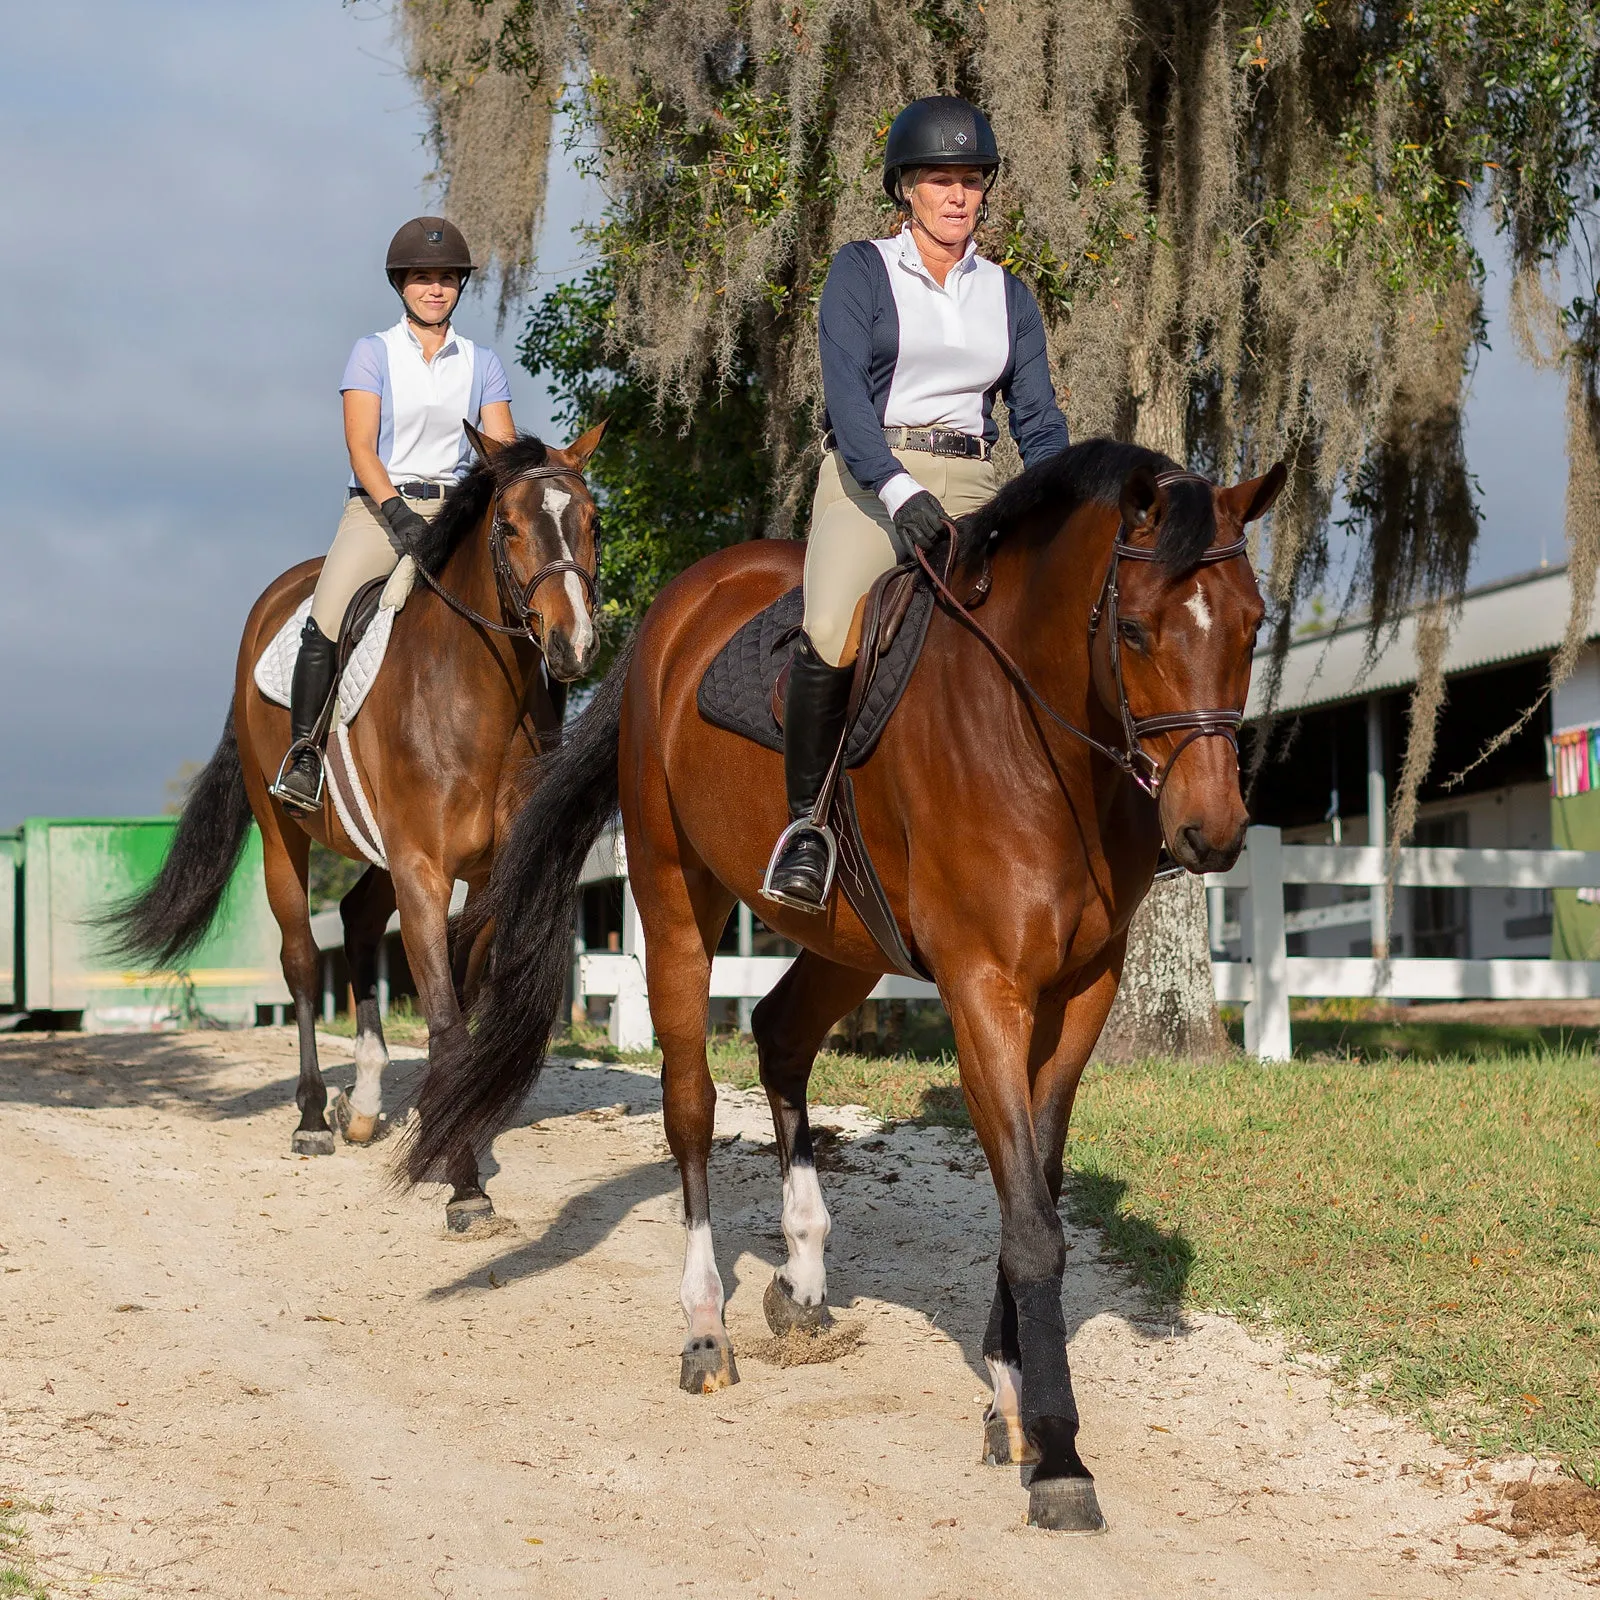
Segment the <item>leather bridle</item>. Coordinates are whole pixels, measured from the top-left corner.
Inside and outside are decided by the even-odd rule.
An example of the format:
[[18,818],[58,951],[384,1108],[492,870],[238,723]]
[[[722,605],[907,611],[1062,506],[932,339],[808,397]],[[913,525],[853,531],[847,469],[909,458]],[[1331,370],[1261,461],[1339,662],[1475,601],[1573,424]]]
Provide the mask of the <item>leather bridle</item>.
[[[1134,545],[1127,537],[1127,524],[1120,521],[1099,599],[1090,613],[1088,633],[1092,663],[1093,642],[1103,619],[1108,625],[1119,716],[1125,744],[1120,748],[1103,743],[1059,714],[1036,689],[1016,662],[959,601],[919,547],[916,559],[954,615],[983,641],[1019,690],[1053,723],[1107,758],[1131,778],[1149,796],[1157,801],[1178,757],[1192,743],[1206,737],[1223,737],[1232,745],[1237,759],[1242,710],[1202,709],[1135,717],[1128,700],[1123,673],[1119,629],[1119,567],[1122,560],[1157,561],[1154,549]],[[1195,566],[1211,566],[1246,555],[1247,537],[1204,551]],[[1163,763],[1143,748],[1144,739],[1182,729],[1189,730]],[[1158,488],[1189,480],[1213,489],[1211,481],[1195,473],[1169,472],[1156,476]],[[956,537],[951,529],[952,554]]]
[[[588,494],[587,484],[579,469],[547,464],[526,469],[496,488],[491,499],[489,547],[499,597],[504,608],[519,619],[517,624],[509,626],[486,617],[442,587],[419,562],[416,570],[430,589],[460,615],[479,626],[503,635],[525,638],[542,649],[542,636],[534,630],[535,619],[542,633],[543,617],[534,602],[535,592],[549,579],[570,573],[578,578],[585,592],[586,603],[593,614],[598,591],[594,572],[576,560],[561,558],[542,564],[520,588],[505,547],[510,528],[498,512],[502,493],[520,484],[540,479],[571,478]],[[596,559],[598,564],[598,542],[596,538]]]

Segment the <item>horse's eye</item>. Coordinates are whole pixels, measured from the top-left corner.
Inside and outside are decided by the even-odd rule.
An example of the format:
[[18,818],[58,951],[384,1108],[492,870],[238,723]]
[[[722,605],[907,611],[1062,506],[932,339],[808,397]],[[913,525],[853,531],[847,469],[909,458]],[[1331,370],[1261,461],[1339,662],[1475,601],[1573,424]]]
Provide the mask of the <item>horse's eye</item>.
[[1148,635],[1144,626],[1136,621],[1124,618],[1119,621],[1118,633],[1122,641],[1134,650],[1142,651],[1147,647]]

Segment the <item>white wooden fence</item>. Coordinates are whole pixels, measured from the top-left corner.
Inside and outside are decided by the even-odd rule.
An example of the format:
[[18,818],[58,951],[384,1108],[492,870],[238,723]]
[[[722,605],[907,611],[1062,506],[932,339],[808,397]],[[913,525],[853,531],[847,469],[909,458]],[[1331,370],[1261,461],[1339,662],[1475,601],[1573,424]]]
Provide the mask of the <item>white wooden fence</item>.
[[[1278,828],[1248,829],[1245,851],[1231,872],[1207,876],[1208,890],[1246,890],[1239,931],[1246,959],[1212,961],[1219,1002],[1243,1004],[1246,1050],[1262,1059],[1287,1059],[1291,1053],[1290,997],[1365,997],[1407,999],[1567,999],[1600,997],[1600,962],[1516,959],[1289,957],[1288,934],[1368,920],[1379,931],[1386,851],[1376,847],[1284,845]],[[653,1040],[644,975],[644,936],[627,879],[625,850],[620,830],[608,830],[585,863],[584,883],[622,878],[624,915],[619,952],[576,952],[573,986],[577,996],[613,996],[610,1035],[619,1047],[648,1048]],[[1403,887],[1550,889],[1600,888],[1600,852],[1422,848],[1401,850],[1395,883]],[[711,996],[756,1000],[770,990],[788,965],[788,957],[719,954],[712,963]],[[1361,901],[1285,914],[1284,884],[1362,885],[1374,889],[1370,905]],[[873,992],[874,998],[937,999],[935,986],[896,975],[883,978]],[[748,950],[748,913],[741,945]]]
[[[1241,924],[1248,960],[1212,962],[1219,1001],[1244,1004],[1246,1050],[1264,1059],[1285,1059],[1291,1054],[1290,997],[1358,997],[1407,999],[1567,999],[1600,997],[1600,963],[1516,958],[1474,960],[1431,958],[1292,957],[1287,954],[1288,933],[1369,918],[1360,902],[1285,915],[1283,884],[1372,886],[1380,896],[1387,852],[1375,847],[1284,845],[1277,828],[1249,828],[1245,851],[1231,872],[1207,877],[1208,888],[1247,890]],[[1395,881],[1399,887],[1549,889],[1600,888],[1600,854],[1576,851],[1418,848],[1401,850]]]

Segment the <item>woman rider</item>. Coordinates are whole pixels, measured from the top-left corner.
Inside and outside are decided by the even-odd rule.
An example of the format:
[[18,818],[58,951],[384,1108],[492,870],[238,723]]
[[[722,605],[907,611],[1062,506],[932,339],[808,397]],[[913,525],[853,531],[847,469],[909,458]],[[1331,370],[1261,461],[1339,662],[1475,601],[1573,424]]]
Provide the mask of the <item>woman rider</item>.
[[[879,575],[936,543],[946,521],[984,504],[999,487],[989,456],[997,435],[991,404],[1000,393],[1025,466],[1046,459],[1068,446],[1068,429],[1054,396],[1036,299],[1018,279],[976,253],[974,238],[1000,158],[985,114],[958,97],[915,100],[895,118],[887,137],[882,181],[891,199],[910,215],[896,238],[848,243],[834,256],[821,298],[819,326],[827,434],[804,565],[804,632],[795,650],[785,704],[785,774],[790,816],[798,821],[813,809],[842,734],[853,667],[845,655],[856,607]],[[829,850],[821,831],[801,823],[781,836],[766,878],[769,897],[804,910],[824,909]]]
[[465,418],[489,437],[508,442],[515,438],[507,379],[496,355],[452,330],[451,317],[473,267],[467,243],[455,225],[438,217],[418,217],[404,224],[390,242],[385,270],[405,309],[399,323],[356,342],[342,380],[344,432],[353,474],[342,518],[315,588],[291,682],[292,745],[271,792],[292,809],[316,811],[322,798],[322,760],[312,738],[332,684],[340,625],[350,601],[365,583],[390,573],[471,466],[471,448],[461,424]]

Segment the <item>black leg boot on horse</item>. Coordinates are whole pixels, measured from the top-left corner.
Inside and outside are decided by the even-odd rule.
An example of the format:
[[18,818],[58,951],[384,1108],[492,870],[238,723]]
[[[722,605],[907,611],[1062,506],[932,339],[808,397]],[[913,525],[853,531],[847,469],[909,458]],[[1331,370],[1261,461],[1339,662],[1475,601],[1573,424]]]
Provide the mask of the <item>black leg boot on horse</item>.
[[326,637],[314,619],[308,616],[301,634],[300,645],[292,677],[290,714],[292,741],[270,793],[294,811],[315,812],[321,808],[324,784],[323,757],[315,738],[326,708],[336,669],[338,643]]
[[812,816],[843,737],[854,666],[828,666],[802,633],[793,655],[784,705],[784,766],[790,824],[776,844],[761,892],[768,898],[800,910],[819,913],[825,909],[833,875],[835,846],[822,821]]

